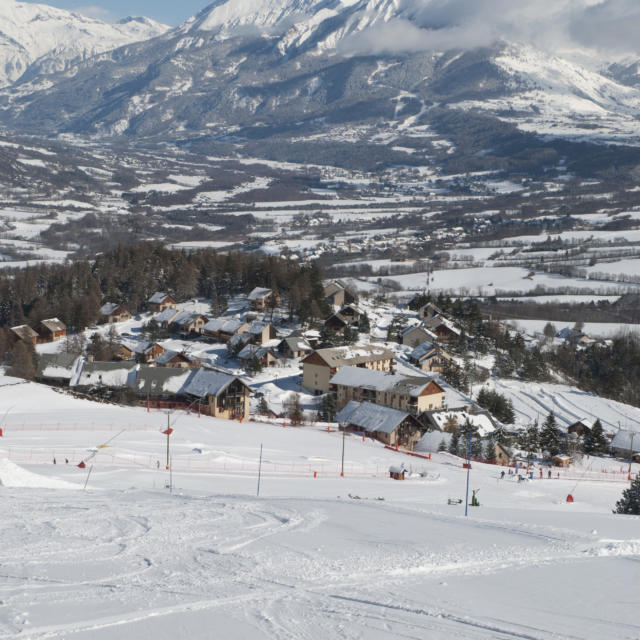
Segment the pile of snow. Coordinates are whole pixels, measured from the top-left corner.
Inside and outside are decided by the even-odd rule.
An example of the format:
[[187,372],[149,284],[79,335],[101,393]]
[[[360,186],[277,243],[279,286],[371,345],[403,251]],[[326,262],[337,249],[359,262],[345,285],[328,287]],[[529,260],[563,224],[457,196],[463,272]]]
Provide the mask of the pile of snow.
[[57,489],[78,489],[79,486],[59,479],[47,477],[33,473],[17,465],[5,458],[0,458],[0,486],[16,488],[34,488]]

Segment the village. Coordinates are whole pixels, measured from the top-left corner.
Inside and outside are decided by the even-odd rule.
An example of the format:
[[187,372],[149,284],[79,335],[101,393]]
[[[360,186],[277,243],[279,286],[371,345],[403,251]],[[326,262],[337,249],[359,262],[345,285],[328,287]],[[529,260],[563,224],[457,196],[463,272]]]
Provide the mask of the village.
[[[285,425],[322,424],[377,441],[397,451],[426,456],[439,450],[482,462],[524,468],[551,466],[567,468],[584,454],[615,455],[622,459],[640,461],[640,447],[633,449],[633,430],[604,431],[599,419],[580,418],[560,429],[551,410],[543,424],[515,424],[500,394],[483,386],[499,358],[475,353],[473,363],[464,349],[465,328],[444,313],[423,291],[397,306],[363,296],[342,280],[327,280],[324,285],[324,298],[331,311],[322,324],[299,323],[287,316],[285,303],[277,291],[261,286],[231,300],[223,314],[202,299],[179,300],[168,292],[154,292],[140,312],[131,312],[126,305],[105,301],[100,309],[100,322],[72,335],[58,318],[45,319],[33,326],[21,325],[10,328],[12,339],[36,349],[35,380],[76,396],[104,402],[143,406],[148,410],[185,411],[239,422],[268,421]],[[578,328],[558,333],[558,340],[572,340],[578,349],[588,348],[591,342]]]

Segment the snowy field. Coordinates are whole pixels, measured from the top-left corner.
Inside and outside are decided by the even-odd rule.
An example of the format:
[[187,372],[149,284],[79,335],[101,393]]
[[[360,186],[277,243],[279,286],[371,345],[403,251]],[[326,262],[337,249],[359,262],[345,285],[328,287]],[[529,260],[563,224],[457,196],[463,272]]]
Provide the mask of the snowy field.
[[[2,534],[0,585],[0,638],[103,640],[245,638],[478,639],[638,638],[640,634],[635,593],[640,545],[637,517],[615,516],[610,512],[625,485],[623,474],[587,473],[594,460],[560,473],[560,478],[518,482],[498,479],[498,468],[474,463],[470,483],[482,503],[464,518],[464,505],[447,505],[448,498],[463,498],[466,476],[458,458],[438,453],[430,460],[409,457],[353,435],[345,437],[345,478],[339,475],[343,435],[318,428],[229,422],[179,413],[172,415],[173,492],[165,488],[171,476],[164,469],[166,416],[162,413],[75,400],[45,387],[1,378],[0,397],[4,434],[0,441],[0,483]],[[404,463],[419,475],[400,482],[386,478],[389,465]],[[261,443],[265,450],[260,496],[256,496],[258,459]],[[600,464],[617,472],[622,462],[600,460]],[[74,465],[97,451],[83,471]],[[94,448],[115,436],[107,449]],[[82,488],[93,464],[86,491]],[[565,503],[568,492],[576,501]]]

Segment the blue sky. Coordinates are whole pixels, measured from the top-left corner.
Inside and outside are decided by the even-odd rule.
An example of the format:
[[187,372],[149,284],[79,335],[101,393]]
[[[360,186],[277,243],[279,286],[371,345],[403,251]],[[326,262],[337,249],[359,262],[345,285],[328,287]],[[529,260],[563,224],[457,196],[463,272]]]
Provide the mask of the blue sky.
[[201,9],[210,4],[214,0],[181,0],[177,2],[173,0],[108,0],[93,2],[89,0],[25,0],[29,2],[36,2],[40,4],[46,4],[64,9],[75,10],[106,21],[116,21],[121,18],[131,15],[143,15],[163,23],[171,25],[178,25]]

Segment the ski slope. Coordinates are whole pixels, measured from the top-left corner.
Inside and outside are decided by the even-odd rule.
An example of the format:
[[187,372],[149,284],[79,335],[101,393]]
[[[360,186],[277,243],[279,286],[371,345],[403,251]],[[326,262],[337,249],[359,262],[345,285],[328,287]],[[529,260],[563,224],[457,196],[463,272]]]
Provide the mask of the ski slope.
[[[0,377],[0,416],[5,414],[0,442],[0,567],[0,638],[107,640],[240,638],[479,639],[637,638],[640,634],[635,590],[640,552],[639,518],[612,515],[611,510],[626,483],[613,474],[600,474],[604,480],[578,480],[592,465],[562,471],[559,478],[517,482],[512,475],[500,481],[497,467],[474,463],[470,478],[482,504],[465,518],[463,505],[447,505],[448,498],[464,498],[466,473],[457,457],[436,453],[431,460],[409,457],[353,435],[345,437],[345,478],[339,475],[343,436],[320,428],[229,422],[178,412],[170,415],[172,474],[164,469],[166,414],[78,400],[44,387]],[[414,473],[402,483],[388,478],[387,467],[404,463]],[[264,446],[260,495],[257,496],[259,446]],[[620,461],[602,460],[598,463],[618,469]],[[86,470],[75,466],[80,459],[88,459]],[[571,505],[564,500],[570,491],[576,499]]]

